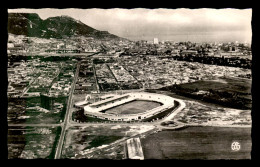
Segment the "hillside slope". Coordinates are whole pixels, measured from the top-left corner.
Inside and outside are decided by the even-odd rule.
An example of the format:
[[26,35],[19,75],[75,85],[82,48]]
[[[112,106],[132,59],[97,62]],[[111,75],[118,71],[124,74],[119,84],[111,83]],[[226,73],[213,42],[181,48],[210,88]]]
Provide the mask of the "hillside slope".
[[80,36],[91,37],[99,39],[103,38],[108,39],[106,38],[117,39],[121,39],[121,38],[115,35],[111,34],[106,31],[100,31],[93,28],[83,23],[68,16],[60,16],[47,18],[46,20],[42,20],[38,15],[39,14],[31,13],[9,13],[8,16],[8,33],[11,33],[17,35],[24,35],[29,37],[52,38],[64,38],[74,36]]

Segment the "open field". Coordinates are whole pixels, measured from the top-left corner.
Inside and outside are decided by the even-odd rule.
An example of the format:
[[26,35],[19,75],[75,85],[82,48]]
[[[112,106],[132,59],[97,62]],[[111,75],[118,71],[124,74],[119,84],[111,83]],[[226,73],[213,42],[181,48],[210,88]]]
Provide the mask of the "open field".
[[40,123],[49,124],[60,123],[60,120],[63,120],[63,113],[59,112],[60,113],[54,113],[48,112],[50,113],[38,112],[25,112],[24,116],[15,117],[8,119],[11,120],[7,123],[12,124],[42,124]]
[[125,158],[126,158],[125,155],[124,144],[122,143],[120,144],[118,144],[118,145],[103,149],[102,149],[98,151],[94,152],[90,155],[88,156],[92,159],[106,159],[121,160]]
[[135,100],[127,103],[122,104],[104,111],[105,113],[112,114],[133,114],[142,113],[146,111],[150,110],[157,107],[161,105],[160,103],[152,101],[139,100]]
[[216,104],[207,102],[197,99],[195,99],[188,97],[176,94],[176,93],[168,91],[156,90],[147,90],[145,91],[155,93],[162,94],[175,98],[183,100],[194,101],[210,106],[215,106],[219,107],[222,106],[223,108],[223,105]]
[[211,103],[196,99],[194,99],[176,94],[168,91],[160,91],[156,90],[156,93],[159,93],[183,100],[186,105],[184,109],[174,117],[173,121],[178,124],[182,124],[189,125],[189,124],[196,125],[212,125],[235,126],[239,125],[244,126],[251,126],[252,122],[251,117],[251,110],[247,109],[247,110],[236,109],[232,108],[228,108],[222,105]]
[[61,128],[59,127],[52,128],[48,127],[9,127],[8,130],[8,158],[11,159],[21,158],[24,159],[33,159],[42,158],[53,159],[57,142]]
[[251,80],[240,78],[227,78],[221,77],[214,80],[202,80],[191,83],[182,84],[181,87],[187,89],[197,89],[206,91],[211,89],[215,90],[231,92],[236,93],[251,93]]
[[91,127],[73,127],[67,130],[66,133],[65,140],[62,153],[62,158],[69,158],[74,157],[77,153],[80,156],[79,152],[84,150],[88,150],[95,147],[100,147],[100,146],[109,144],[124,137],[125,135],[124,131],[128,129],[129,128],[124,129],[126,128],[120,129],[122,128],[111,129],[111,127],[104,126],[104,127],[93,126]]
[[8,124],[38,124],[45,123],[47,124],[60,123],[60,120],[63,120],[65,112],[66,107],[66,103],[58,103],[64,106],[63,107],[58,109],[54,107],[52,110],[46,110],[40,107],[36,107],[36,106],[40,106],[39,98],[32,98],[30,99],[15,99],[8,101],[8,113],[7,111]]
[[195,101],[192,101],[184,100],[186,106],[183,110],[183,111],[177,114],[174,119],[174,122],[183,123],[187,125],[187,124],[208,125],[239,125],[243,126],[244,125],[249,126],[252,124],[251,115],[251,110],[243,110],[228,108],[226,108],[219,106],[206,105]]
[[[154,128],[153,126],[144,125],[142,126],[110,125],[106,125],[100,126],[73,127],[69,128],[66,132],[65,141],[63,146],[62,157],[60,158],[72,158],[79,159],[83,158],[102,159],[102,157],[108,159],[117,159],[123,156],[123,145],[116,146],[105,148],[103,148],[115,142],[122,141],[133,135],[136,135],[145,132]],[[103,150],[97,150],[97,153],[92,151],[96,149],[101,149]],[[100,157],[100,152],[104,152],[104,155]],[[113,152],[116,150],[117,153]]]
[[194,82],[177,85],[167,86],[158,90],[168,91],[172,93],[190,98],[207,102],[217,104],[228,107],[239,109],[251,109],[252,105],[251,88],[251,80],[247,79],[240,78],[236,78],[218,77],[220,78],[215,78],[211,80],[202,80]]
[[[251,145],[251,128],[234,128],[212,127],[189,127],[175,130],[167,130],[152,134],[146,137],[141,139],[144,155],[145,159],[250,159]],[[234,151],[230,148],[233,141],[238,141],[241,147],[239,151]]]

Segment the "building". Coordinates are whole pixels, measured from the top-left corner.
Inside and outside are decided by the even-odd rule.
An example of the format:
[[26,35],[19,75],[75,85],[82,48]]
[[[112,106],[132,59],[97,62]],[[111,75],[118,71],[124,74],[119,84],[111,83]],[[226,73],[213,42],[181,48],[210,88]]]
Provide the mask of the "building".
[[[177,99],[165,95],[152,93],[142,92],[131,92],[133,93],[129,93],[117,96],[96,102],[91,104],[84,107],[84,114],[88,116],[105,120],[118,121],[140,121],[150,119],[150,118],[155,119],[156,116],[160,114],[165,112],[176,107],[176,104],[173,102]],[[159,106],[141,113],[131,114],[110,114],[103,112],[111,108],[127,103],[131,102],[136,100],[143,100],[156,102],[161,104]]]
[[197,54],[198,52],[194,50],[184,50],[180,53],[185,54]]
[[134,138],[128,139],[126,143],[127,145],[127,154],[129,159],[135,159],[144,160],[144,157],[142,148],[139,136],[138,138]]
[[83,101],[78,102],[74,104],[74,107],[78,108],[82,108],[83,109],[86,105],[90,104],[89,100],[91,99],[91,95],[87,95],[85,98],[85,100]]
[[154,44],[159,44],[159,42],[158,38],[154,38]]

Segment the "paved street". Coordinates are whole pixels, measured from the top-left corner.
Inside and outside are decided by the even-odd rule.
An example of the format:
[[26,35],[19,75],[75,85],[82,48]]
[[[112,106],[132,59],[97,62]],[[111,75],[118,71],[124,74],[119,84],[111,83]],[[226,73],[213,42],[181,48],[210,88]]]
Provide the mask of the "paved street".
[[8,124],[8,127],[18,127],[22,126],[20,127],[26,126],[41,127],[52,127],[63,126],[63,123],[59,124],[48,124],[42,123],[40,124]]
[[[69,110],[72,108],[72,99],[75,87],[76,82],[79,74],[80,62],[79,64],[78,62],[74,80],[72,84],[71,91],[68,99],[66,111],[64,119],[64,122],[55,124],[46,124],[42,123],[36,124],[10,124],[7,126],[12,127],[23,127],[27,126],[40,127],[56,127],[61,126],[62,128],[58,144],[57,145],[55,156],[55,159],[60,159],[62,151],[63,143],[64,143],[65,135],[67,129],[73,126],[85,126],[83,127],[97,125],[103,126],[106,125],[118,125],[133,126],[150,125],[158,128],[161,129],[164,127],[160,125],[162,121],[168,120],[172,118],[179,112],[183,109],[185,105],[184,103],[180,103],[181,105],[176,109],[167,117],[161,120],[157,120],[153,122],[133,122],[129,123],[123,122],[100,122],[82,123],[78,123],[71,121],[72,111]],[[117,143],[121,143],[122,141],[120,142],[115,142]],[[100,149],[94,149],[96,150],[94,151],[98,150]],[[155,129],[151,130],[154,131]]]
[[59,159],[61,154],[63,144],[64,140],[65,132],[67,128],[66,126],[67,126],[69,114],[69,109],[71,108],[72,102],[71,104],[72,98],[72,96],[75,88],[75,84],[77,80],[79,71],[79,66],[80,68],[79,62],[77,65],[77,69],[76,71],[74,80],[72,86],[69,98],[67,103],[67,107],[64,120],[64,125],[63,125],[59,141],[57,147],[55,157],[55,159]]

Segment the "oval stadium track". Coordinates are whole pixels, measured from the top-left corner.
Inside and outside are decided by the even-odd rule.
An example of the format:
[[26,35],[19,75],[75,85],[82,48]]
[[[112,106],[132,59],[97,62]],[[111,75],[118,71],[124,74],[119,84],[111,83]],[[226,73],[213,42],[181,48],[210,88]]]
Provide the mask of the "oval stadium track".
[[[137,121],[150,120],[149,118],[155,119],[160,118],[160,119],[164,118],[164,120],[170,120],[180,111],[185,107],[185,103],[182,101],[178,99],[172,98],[172,97],[160,94],[143,92],[132,92],[134,93],[129,93],[104,100],[88,105],[84,107],[84,114],[88,116],[111,121],[118,121],[122,122]],[[139,101],[137,100],[155,102],[161,104],[160,106],[157,106],[153,108],[149,107],[148,108],[148,109],[143,112],[130,111],[130,108],[128,113],[128,111],[123,114],[114,112],[115,113],[107,113],[106,111],[110,110],[112,108],[116,108],[116,107],[130,103],[134,101]],[[136,109],[134,105],[131,109],[132,110]],[[175,110],[177,111],[173,112],[171,112]]]

